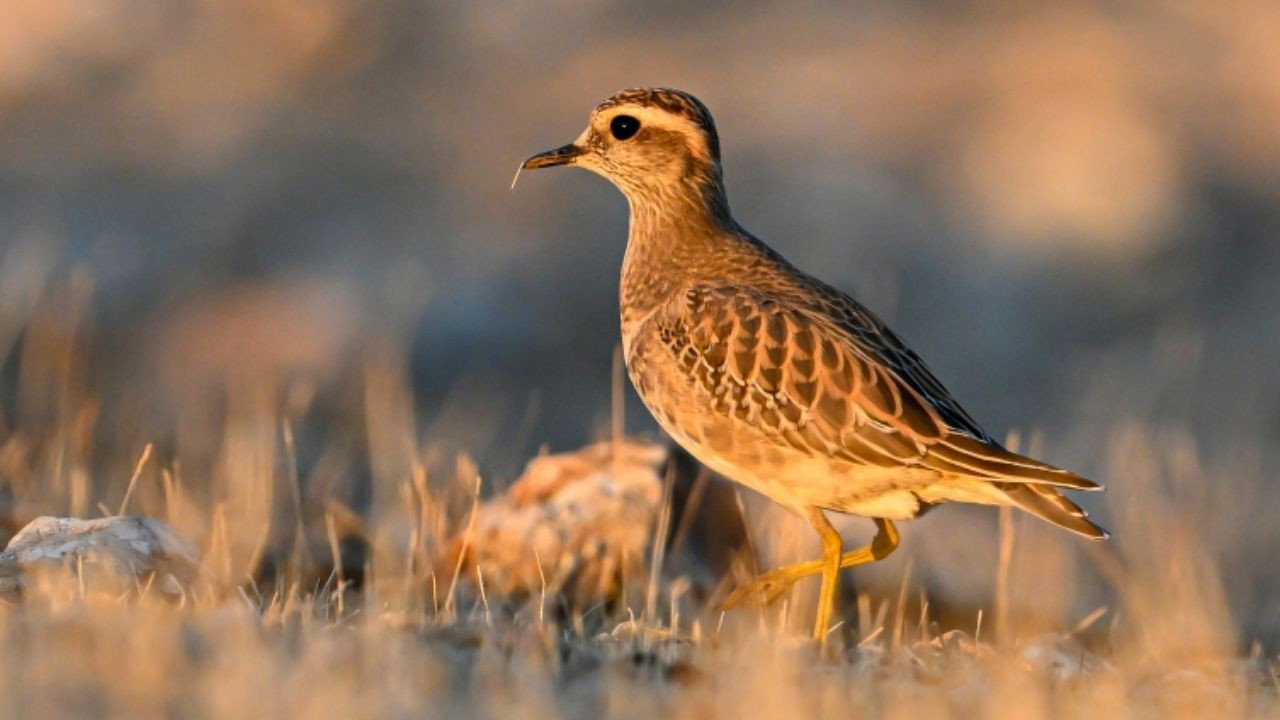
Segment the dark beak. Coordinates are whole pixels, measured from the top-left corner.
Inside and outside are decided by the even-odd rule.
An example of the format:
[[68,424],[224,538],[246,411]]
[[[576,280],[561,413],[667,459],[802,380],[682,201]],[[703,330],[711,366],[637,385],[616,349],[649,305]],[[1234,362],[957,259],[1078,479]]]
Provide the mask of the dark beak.
[[586,150],[574,144],[569,144],[559,148],[534,155],[523,162],[521,166],[522,169],[533,169],[570,164],[578,157],[585,154]]

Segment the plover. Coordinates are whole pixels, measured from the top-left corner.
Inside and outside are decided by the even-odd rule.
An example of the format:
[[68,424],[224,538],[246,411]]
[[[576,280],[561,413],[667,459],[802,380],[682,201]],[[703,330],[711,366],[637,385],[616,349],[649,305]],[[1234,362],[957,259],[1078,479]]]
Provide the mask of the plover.
[[[822,575],[813,635],[825,640],[835,599],[839,569],[886,558],[900,543],[893,521],[914,518],[938,503],[957,502],[1017,507],[1090,539],[1108,536],[1059,490],[1098,490],[1101,486],[1078,475],[1007,450],[976,423],[897,333],[852,297],[798,269],[733,219],[723,185],[718,135],[711,114],[699,100],[682,90],[643,88],[620,91],[594,108],[585,131],[571,144],[529,157],[522,170],[572,164],[603,175],[630,201],[630,230],[621,273],[621,330],[625,362],[638,394],[664,430],[707,466],[805,517],[821,538],[822,559],[770,571],[732,593],[723,606],[728,609],[747,599],[772,601],[803,576]],[[873,518],[878,531],[870,545],[846,552],[827,511]]]

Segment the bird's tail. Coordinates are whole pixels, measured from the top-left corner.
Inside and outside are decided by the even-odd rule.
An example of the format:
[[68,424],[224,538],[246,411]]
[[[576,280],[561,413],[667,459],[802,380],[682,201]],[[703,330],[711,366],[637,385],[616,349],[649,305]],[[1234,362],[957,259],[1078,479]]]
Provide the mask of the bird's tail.
[[1102,486],[1088,479],[1049,464],[1010,451],[993,442],[972,437],[958,433],[952,433],[930,447],[924,463],[935,469],[951,473],[996,481],[1006,479],[1020,483],[1056,486],[1085,491],[1101,490]]
[[927,466],[945,472],[950,479],[939,484],[937,495],[941,499],[1015,506],[1049,522],[1091,539],[1100,540],[1110,536],[1105,530],[1088,520],[1085,511],[1061,493],[1061,489],[1092,491],[1103,489],[1101,485],[1079,475],[1008,450],[993,442],[953,432],[931,447],[924,462]]
[[1101,540],[1110,536],[1108,532],[1089,520],[1085,511],[1050,485],[1013,482],[993,482],[992,484],[1006,496],[1011,504],[1042,519],[1093,540]]

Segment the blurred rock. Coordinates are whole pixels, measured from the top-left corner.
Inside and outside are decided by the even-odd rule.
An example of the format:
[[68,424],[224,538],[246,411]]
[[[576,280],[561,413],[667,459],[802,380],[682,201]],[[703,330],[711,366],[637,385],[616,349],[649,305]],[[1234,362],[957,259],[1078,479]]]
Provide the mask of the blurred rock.
[[165,595],[180,596],[196,576],[199,557],[198,549],[165,523],[147,517],[109,517],[89,520],[43,516],[32,521],[14,536],[0,557],[0,597],[16,601],[32,586],[31,575],[38,575],[51,580],[65,579],[78,583],[88,591],[115,595],[151,585]]
[[525,471],[506,493],[478,506],[472,528],[460,530],[442,564],[443,578],[451,577],[461,558],[459,585],[478,591],[477,575],[482,577],[487,598],[503,597],[518,601],[541,593],[544,585],[548,599],[562,593],[580,608],[594,600],[615,598],[624,586],[641,587],[651,533],[663,493],[659,470],[668,454],[661,445],[629,440],[617,444],[608,442],[591,445],[576,452],[542,456],[529,461]]
[[1046,677],[1061,681],[1067,681],[1083,674],[1093,674],[1112,669],[1108,661],[1086,648],[1080,640],[1072,635],[1052,634],[1045,634],[1021,643],[1018,656],[1034,670]]

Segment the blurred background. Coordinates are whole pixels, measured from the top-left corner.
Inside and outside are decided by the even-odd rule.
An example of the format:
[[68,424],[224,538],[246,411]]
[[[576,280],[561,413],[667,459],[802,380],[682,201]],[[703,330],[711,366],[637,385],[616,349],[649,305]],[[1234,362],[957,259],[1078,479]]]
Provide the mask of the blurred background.
[[[977,419],[1000,438],[1013,431],[1045,458],[1107,483],[1110,492],[1082,500],[1123,542],[1144,530],[1111,505],[1156,506],[1204,543],[1241,640],[1280,640],[1276,466],[1280,447],[1280,4],[1261,1],[1109,3],[696,3],[564,2],[522,5],[384,0],[8,0],[0,5],[0,412],[7,516],[68,511],[12,489],[31,482],[64,483],[82,511],[98,500],[85,482],[123,487],[146,442],[193,483],[228,466],[222,442],[264,415],[248,388],[273,387],[268,404],[298,424],[289,439],[306,482],[328,482],[360,507],[384,461],[366,421],[373,368],[391,368],[411,396],[382,388],[416,440],[446,460],[465,450],[487,480],[501,488],[541,446],[567,450],[609,432],[619,271],[626,233],[626,201],[602,180],[583,172],[532,172],[508,189],[521,159],[577,137],[593,104],[625,86],[666,85],[694,92],[716,115],[731,206],[742,223],[798,264],[856,295],[902,332]],[[908,528],[918,578],[981,605],[995,556],[994,511],[944,508]],[[630,393],[624,406],[628,432],[656,435],[657,428]],[[1103,592],[1084,586],[1057,604],[1078,616]]]

